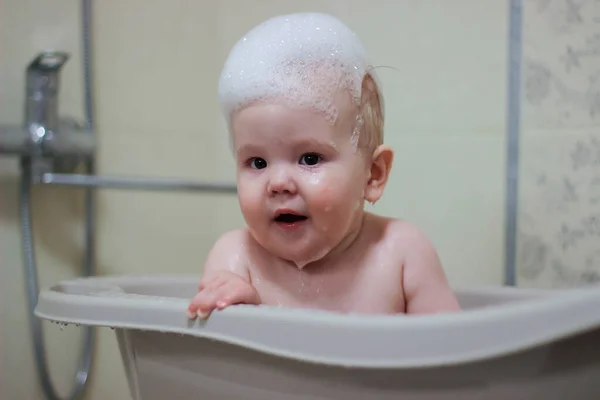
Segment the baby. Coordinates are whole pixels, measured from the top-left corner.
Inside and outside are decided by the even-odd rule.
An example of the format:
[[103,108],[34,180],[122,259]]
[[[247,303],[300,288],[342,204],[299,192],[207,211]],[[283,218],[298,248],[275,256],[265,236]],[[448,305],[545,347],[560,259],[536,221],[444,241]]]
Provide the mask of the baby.
[[224,66],[219,83],[219,98],[228,125],[237,167],[238,198],[248,228],[231,231],[220,237],[208,255],[198,292],[188,307],[189,318],[206,318],[214,310],[237,304],[267,305],[309,308],[351,313],[389,314],[394,313],[432,313],[458,311],[460,307],[448,283],[435,250],[426,236],[406,221],[379,216],[363,211],[364,202],[374,203],[381,198],[391,170],[394,152],[383,144],[383,101],[375,76],[369,68],[362,44],[346,26],[332,16],[316,13],[300,13],[273,18],[254,28],[234,46]]

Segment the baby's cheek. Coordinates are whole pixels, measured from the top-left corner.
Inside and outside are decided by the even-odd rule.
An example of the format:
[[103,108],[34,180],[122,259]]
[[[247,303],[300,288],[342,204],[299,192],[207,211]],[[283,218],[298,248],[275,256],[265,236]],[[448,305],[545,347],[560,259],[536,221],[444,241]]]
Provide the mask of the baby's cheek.
[[323,185],[319,188],[318,192],[321,198],[324,199],[328,198],[331,196],[332,188],[328,185]]
[[257,189],[251,185],[244,185],[246,184],[238,185],[238,199],[241,209],[244,214],[248,214],[257,213],[261,211],[263,202],[260,194]]
[[328,213],[337,209],[345,209],[345,203],[351,202],[355,203],[355,194],[351,182],[345,172],[341,171],[325,171],[317,176],[311,176],[310,183],[312,195],[311,204],[320,210]]
[[314,193],[317,197],[320,202],[324,202],[330,200],[335,190],[335,186],[336,184],[335,180],[327,176],[321,176],[321,180],[320,178],[317,184],[313,184]]
[[331,182],[330,184],[324,185],[318,189],[318,197],[316,202],[319,206],[319,208],[325,212],[329,212],[336,209],[344,208],[344,203],[348,202],[353,193],[349,193],[344,187],[339,185],[339,182]]

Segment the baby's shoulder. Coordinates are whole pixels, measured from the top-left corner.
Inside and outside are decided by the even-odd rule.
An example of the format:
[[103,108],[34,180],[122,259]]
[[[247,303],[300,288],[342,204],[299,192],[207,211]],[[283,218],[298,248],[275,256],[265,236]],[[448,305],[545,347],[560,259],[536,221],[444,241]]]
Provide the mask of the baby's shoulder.
[[244,242],[248,233],[247,228],[238,228],[240,229],[235,229],[227,231],[221,234],[217,240],[216,245],[232,244],[236,243],[240,244]]
[[240,271],[245,270],[247,266],[245,264],[247,259],[248,245],[249,240],[248,238],[249,234],[247,230],[242,228],[228,231],[220,235],[213,245],[207,257],[205,268],[210,270],[215,269],[227,269],[233,271]]
[[397,263],[403,266],[408,259],[414,258],[415,255],[431,254],[432,256],[436,256],[436,251],[430,238],[420,229],[412,223],[402,219],[379,216],[370,214],[368,220],[371,242],[376,241],[377,245],[369,247],[377,248],[378,252],[388,258],[390,262]]
[[213,247],[213,251],[230,255],[244,253],[242,252],[247,252],[252,243],[251,236],[247,228],[240,228],[225,232],[217,239]]
[[397,218],[385,217],[372,214],[368,214],[368,220],[372,230],[372,234],[379,238],[379,240],[385,243],[392,243],[397,248],[412,248],[414,245],[430,243],[429,238],[417,227],[413,224],[405,220]]

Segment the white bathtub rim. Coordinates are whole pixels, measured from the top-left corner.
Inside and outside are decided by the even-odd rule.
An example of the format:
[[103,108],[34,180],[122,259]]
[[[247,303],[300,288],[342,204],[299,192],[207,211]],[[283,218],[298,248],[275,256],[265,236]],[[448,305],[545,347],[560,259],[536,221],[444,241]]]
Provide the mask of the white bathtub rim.
[[[169,282],[170,277],[137,277],[66,281],[41,292],[35,314],[39,317],[60,323],[138,330],[165,332],[217,340],[272,355],[300,361],[336,366],[364,368],[419,368],[447,366],[501,357],[540,346],[600,327],[600,291],[596,289],[563,290],[537,299],[456,313],[416,316],[379,316],[348,315],[319,311],[248,306],[235,306],[216,312],[206,321],[197,320],[189,322],[184,313],[189,301],[184,299],[124,294],[117,284],[148,282]],[[91,295],[69,294],[54,290],[62,285],[78,285],[97,290]],[[365,352],[359,347],[370,341],[388,345]],[[404,338],[413,338],[421,342],[412,348]],[[294,332],[304,332],[304,340],[293,340]],[[310,338],[329,338],[328,345]],[[173,277],[174,282],[181,282],[182,277]],[[239,324],[244,324],[244,331],[239,331]]]

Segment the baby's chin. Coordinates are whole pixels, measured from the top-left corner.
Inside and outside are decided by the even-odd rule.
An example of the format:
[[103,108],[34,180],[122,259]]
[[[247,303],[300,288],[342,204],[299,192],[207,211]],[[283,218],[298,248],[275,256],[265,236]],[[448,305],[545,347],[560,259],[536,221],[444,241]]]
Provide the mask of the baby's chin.
[[[310,264],[321,260],[327,256],[336,245],[331,245],[333,238],[322,235],[308,239],[300,238],[295,240],[289,239],[289,244],[280,237],[274,236],[270,230],[256,230],[248,225],[248,231],[256,244],[269,254],[279,259],[292,264],[299,269],[303,269]],[[297,243],[304,241],[306,241],[300,245]]]
[[282,256],[281,258],[285,259],[289,262],[293,264],[300,270],[304,269],[309,264],[317,262],[321,260],[327,256],[331,250],[331,248],[322,246],[316,249],[309,251],[305,251],[298,254],[288,255],[288,257]]
[[322,244],[317,247],[311,246],[310,248],[298,249],[288,248],[284,245],[274,245],[270,240],[268,243],[260,240],[256,241],[267,251],[271,254],[285,261],[294,265],[301,270],[310,264],[318,261],[326,257],[331,250],[331,247],[323,246]]

